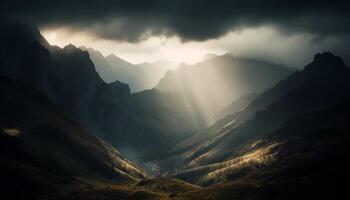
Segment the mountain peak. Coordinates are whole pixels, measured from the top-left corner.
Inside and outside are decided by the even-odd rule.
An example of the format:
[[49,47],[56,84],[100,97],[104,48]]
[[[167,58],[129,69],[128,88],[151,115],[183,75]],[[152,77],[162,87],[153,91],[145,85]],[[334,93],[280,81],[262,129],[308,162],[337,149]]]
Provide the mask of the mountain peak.
[[69,49],[74,50],[78,48],[76,47],[72,44],[71,43],[67,45],[63,48],[68,50]]
[[330,52],[325,52],[323,53],[317,53],[314,57],[314,58],[313,62],[306,66],[305,69],[307,71],[315,71],[313,70],[322,71],[336,71],[341,70],[346,68],[346,66],[344,62],[340,57],[336,56]]
[[62,50],[63,50],[63,53],[71,55],[80,56],[85,59],[85,58],[89,58],[89,54],[88,52],[77,47],[70,43],[71,44],[66,45]]

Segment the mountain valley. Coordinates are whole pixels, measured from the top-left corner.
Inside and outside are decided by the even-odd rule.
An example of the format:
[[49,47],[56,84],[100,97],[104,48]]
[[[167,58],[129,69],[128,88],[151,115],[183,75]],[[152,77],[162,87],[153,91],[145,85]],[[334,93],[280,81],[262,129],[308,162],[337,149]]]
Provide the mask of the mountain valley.
[[[75,199],[189,199],[224,200],[235,199],[244,200],[267,199],[333,199],[346,194],[347,184],[340,184],[340,180],[348,180],[350,173],[347,158],[350,139],[350,69],[341,58],[329,52],[317,53],[311,62],[302,69],[296,69],[255,59],[236,57],[229,54],[213,56],[195,65],[182,65],[179,69],[166,71],[167,66],[157,71],[165,63],[133,65],[116,56],[105,56],[93,49],[68,45],[63,48],[50,45],[35,26],[13,21],[1,21],[0,40],[0,86],[2,94],[0,100],[0,161],[1,193],[14,199],[47,199],[52,200]],[[151,82],[132,84],[156,72]],[[142,75],[140,68],[154,68]]]

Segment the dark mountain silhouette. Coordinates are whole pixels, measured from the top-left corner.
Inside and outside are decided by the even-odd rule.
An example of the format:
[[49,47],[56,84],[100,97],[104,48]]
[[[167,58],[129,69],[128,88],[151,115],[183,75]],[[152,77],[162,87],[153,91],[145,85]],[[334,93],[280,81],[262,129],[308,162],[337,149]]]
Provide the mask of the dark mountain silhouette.
[[263,61],[251,59],[234,57],[228,54],[219,56],[215,56],[201,63],[191,66],[182,66],[178,71],[170,71],[166,73],[165,77],[160,80],[156,88],[160,90],[177,94],[179,96],[184,96],[191,105],[191,107],[197,107],[205,118],[211,118],[227,106],[240,97],[252,93],[259,93],[272,86],[296,70],[295,69]]
[[[300,195],[306,189],[293,182],[305,176],[306,185],[318,184],[319,179],[312,174],[315,170],[328,181],[333,180],[331,172],[336,171],[338,166],[341,171],[334,176],[339,176],[349,165],[335,166],[329,163],[343,163],[342,159],[349,151],[346,147],[349,141],[348,128],[349,112],[347,103],[350,97],[350,71],[340,58],[327,52],[315,56],[314,60],[301,71],[293,74],[259,96],[243,110],[238,112],[219,121],[201,133],[183,141],[177,145],[170,156],[161,163],[161,168],[177,171],[172,176],[194,183],[205,185],[235,181],[227,184],[231,187],[235,184],[240,184],[244,182],[254,185],[264,184],[268,190],[257,196],[263,198],[264,194],[275,193],[279,197],[265,197],[279,199],[291,198],[292,191],[296,192],[294,197]],[[334,191],[330,181],[321,188],[328,187]],[[313,161],[319,163],[313,168],[308,167]],[[297,171],[293,174],[287,175],[294,170],[306,170],[301,173]],[[316,191],[307,191],[309,195],[317,195]],[[294,187],[290,190],[286,191],[286,187]],[[278,187],[283,182],[284,186]],[[323,151],[329,151],[326,155]],[[306,160],[300,158],[306,156]],[[274,185],[278,189],[273,189]]]
[[64,191],[66,188],[77,187],[81,185],[88,185],[93,182],[120,183],[130,183],[139,180],[145,176],[141,170],[137,168],[134,164],[123,158],[113,147],[94,136],[71,119],[60,112],[48,98],[40,92],[22,83],[16,82],[4,77],[0,77],[0,86],[2,95],[0,99],[0,164],[1,188],[3,198],[7,195],[13,199],[34,199],[40,198],[35,195],[44,195],[55,192]]
[[23,23],[2,22],[0,34],[0,74],[26,83],[42,91],[61,109],[93,133],[111,143],[123,152],[133,152],[137,150],[139,154],[159,148],[167,148],[169,144],[193,132],[201,126],[201,122],[192,116],[182,102],[171,95],[153,90],[131,95],[129,86],[118,81],[108,84],[100,78],[87,52],[73,46],[69,45],[62,49],[48,44],[37,29]]

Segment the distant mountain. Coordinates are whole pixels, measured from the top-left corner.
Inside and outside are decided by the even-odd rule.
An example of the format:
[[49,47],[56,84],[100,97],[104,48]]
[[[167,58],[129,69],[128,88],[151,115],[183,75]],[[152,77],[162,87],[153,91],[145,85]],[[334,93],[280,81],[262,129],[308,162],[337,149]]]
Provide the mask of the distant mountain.
[[[218,184],[217,190],[223,190],[248,184],[254,187],[261,185],[259,192],[253,199],[292,199],[303,193],[314,197],[324,194],[330,195],[337,190],[332,183],[343,174],[350,174],[345,172],[349,166],[342,158],[350,152],[347,147],[350,140],[349,129],[349,109],[348,102],[350,98],[350,69],[346,67],[342,59],[327,52],[322,54],[317,54],[312,63],[308,64],[302,71],[296,72],[258,96],[244,109],[224,118],[205,130],[179,143],[170,155],[160,163],[161,168],[174,171],[173,176],[194,183],[205,185]],[[247,193],[243,192],[246,199],[253,188],[247,189]],[[323,188],[321,192],[314,188]]]
[[158,83],[160,79],[164,77],[165,73],[170,70],[176,70],[180,65],[180,63],[176,62],[167,61],[163,60],[158,60],[160,61],[153,62],[147,63],[149,62],[139,64],[137,65],[141,70],[141,77],[139,77],[143,80],[143,84],[146,89],[150,89],[155,87]]
[[211,118],[211,117],[242,96],[252,93],[259,93],[275,84],[290,74],[295,71],[295,69],[267,62],[252,59],[238,58],[226,54],[221,56],[215,56],[201,63],[191,66],[182,66],[178,71],[170,71],[166,73],[165,77],[161,79],[156,87],[158,90],[172,93],[185,97],[192,107],[198,107],[205,119]]
[[125,71],[124,70],[128,68],[131,70],[136,67],[132,64],[125,61],[118,57],[110,55],[109,58],[115,62],[115,63],[116,64],[111,66],[109,60],[106,59],[102,54],[102,53],[92,48],[87,48],[83,46],[78,47],[83,50],[88,51],[90,58],[93,62],[95,66],[96,71],[98,72],[100,76],[106,83],[110,83],[115,81],[118,80],[122,82],[127,83],[126,80],[128,81],[127,77],[122,77],[122,74],[127,75]]
[[0,32],[0,74],[26,83],[44,92],[60,109],[96,135],[109,142],[123,152],[132,155],[142,155],[146,152],[151,151],[162,152],[158,149],[169,148],[169,144],[187,136],[200,128],[203,124],[190,114],[185,103],[169,94],[151,90],[131,95],[129,86],[118,81],[107,84],[100,78],[87,52],[73,46],[69,45],[62,49],[58,47],[49,45],[40,34],[36,28],[24,24],[3,22]]
[[56,190],[65,190],[65,188],[88,184],[92,182],[119,183],[131,183],[145,177],[142,171],[129,161],[125,159],[109,144],[92,135],[85,129],[63,114],[56,108],[44,94],[22,83],[16,82],[4,77],[0,77],[0,87],[2,95],[0,99],[0,164],[1,190],[3,196],[10,195],[14,199],[27,199],[38,198],[37,194],[43,195],[48,193],[57,192]]
[[92,60],[96,68],[96,70],[100,76],[106,83],[110,83],[116,81],[116,80],[120,81],[129,85],[131,89],[131,91],[135,91],[139,84],[136,84],[136,80],[134,76],[134,75],[138,73],[139,71],[138,67],[114,55],[110,55],[106,57],[103,56],[102,53],[92,48],[87,48],[83,46],[80,46],[79,48],[88,52],[91,60]]
[[160,61],[152,63],[143,63],[136,65],[130,63],[120,58],[113,54],[103,57],[102,53],[92,48],[87,48],[82,46],[78,47],[89,52],[90,57],[96,67],[96,70],[104,81],[108,84],[117,80],[129,85],[132,92],[139,92],[145,90],[152,89],[164,75],[167,70],[177,68],[178,64],[174,62]]

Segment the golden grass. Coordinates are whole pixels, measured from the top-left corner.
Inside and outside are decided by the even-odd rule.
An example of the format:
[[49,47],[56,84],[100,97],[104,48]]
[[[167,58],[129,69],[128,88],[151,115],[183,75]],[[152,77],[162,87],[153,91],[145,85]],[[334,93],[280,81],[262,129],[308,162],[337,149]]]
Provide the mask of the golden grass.
[[8,135],[9,136],[14,137],[18,137],[20,135],[21,131],[19,129],[15,128],[2,128],[2,132]]
[[212,179],[217,179],[221,177],[222,177],[223,181],[225,178],[221,176],[223,176],[234,171],[236,171],[242,168],[247,166],[260,165],[265,165],[271,162],[273,162],[278,152],[274,151],[275,147],[279,146],[281,144],[279,143],[273,143],[248,152],[243,155],[227,161],[222,163],[214,164],[208,166],[213,170],[205,176],[201,178],[201,181],[204,182],[208,181]]

